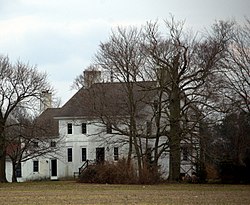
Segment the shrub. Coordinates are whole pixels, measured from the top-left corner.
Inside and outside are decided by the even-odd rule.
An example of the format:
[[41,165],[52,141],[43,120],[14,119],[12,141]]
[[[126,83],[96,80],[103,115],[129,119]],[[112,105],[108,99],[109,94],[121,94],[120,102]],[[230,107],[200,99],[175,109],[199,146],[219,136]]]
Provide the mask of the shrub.
[[122,184],[154,184],[162,182],[160,173],[156,170],[148,169],[144,168],[142,171],[142,177],[139,179],[136,171],[132,165],[128,166],[126,159],[122,159],[117,162],[107,162],[99,164],[91,165],[88,166],[80,175],[78,180],[79,182],[88,183],[95,183]]
[[139,180],[140,184],[157,184],[163,182],[162,176],[160,172],[159,173],[159,168],[149,167],[144,167],[142,170],[142,175],[143,177]]
[[100,164],[90,165],[80,174],[79,178],[79,182],[90,183],[98,183],[119,184],[132,184],[137,183],[137,178],[135,172],[135,171],[132,166],[128,166],[125,159],[123,159],[115,163],[107,162]]

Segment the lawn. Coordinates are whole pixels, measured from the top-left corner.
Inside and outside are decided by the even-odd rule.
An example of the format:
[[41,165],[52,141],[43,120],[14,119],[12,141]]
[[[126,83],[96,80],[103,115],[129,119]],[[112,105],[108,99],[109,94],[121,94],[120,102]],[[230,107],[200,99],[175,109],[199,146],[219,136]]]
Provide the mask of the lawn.
[[250,186],[244,185],[210,185],[188,184],[177,184],[155,185],[109,185],[87,184],[83,184],[72,181],[48,181],[46,182],[34,182],[18,183],[0,184],[0,204],[79,204],[250,204]]

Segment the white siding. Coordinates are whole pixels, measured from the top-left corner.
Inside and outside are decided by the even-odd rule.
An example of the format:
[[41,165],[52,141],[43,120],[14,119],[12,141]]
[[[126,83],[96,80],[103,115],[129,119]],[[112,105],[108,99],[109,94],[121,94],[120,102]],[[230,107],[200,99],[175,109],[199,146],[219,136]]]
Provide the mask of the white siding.
[[[119,142],[125,139],[128,140],[127,136],[123,136],[112,134],[106,134],[106,127],[101,125],[100,123],[93,122],[82,119],[73,120],[67,119],[59,120],[59,133],[62,140],[61,146],[61,151],[58,155],[46,157],[40,157],[36,159],[39,160],[39,172],[33,172],[33,160],[22,163],[22,178],[18,179],[20,181],[39,179],[51,178],[51,159],[57,159],[57,178],[74,177],[74,172],[78,172],[80,167],[83,165],[82,158],[82,148],[86,148],[88,160],[96,160],[96,148],[101,147],[105,147],[105,160],[112,161],[114,160],[114,147],[119,147],[119,160],[123,157],[127,158],[128,148],[128,143],[122,146]],[[159,160],[159,164],[161,167],[161,171],[165,178],[169,177],[168,176],[169,164],[169,153],[165,152]],[[6,169],[8,181],[11,181],[12,171],[11,165],[8,161]],[[67,123],[73,123],[73,134],[67,134]],[[68,162],[67,151],[68,148],[72,148],[72,162]],[[82,134],[82,123],[87,123],[87,134]],[[186,171],[191,168],[190,165],[186,165],[183,167]],[[166,142],[167,138],[163,137],[160,142]],[[151,140],[152,147],[154,143],[154,140]]]

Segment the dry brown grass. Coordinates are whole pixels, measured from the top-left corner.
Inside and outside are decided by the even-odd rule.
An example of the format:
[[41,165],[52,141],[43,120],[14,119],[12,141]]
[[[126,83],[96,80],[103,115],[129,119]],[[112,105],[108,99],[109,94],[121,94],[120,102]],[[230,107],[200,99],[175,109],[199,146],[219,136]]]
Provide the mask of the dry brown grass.
[[250,186],[244,185],[209,185],[187,184],[145,185],[108,185],[86,184],[77,183],[70,181],[55,181],[51,182],[33,182],[9,184],[0,184],[0,204],[250,204]]

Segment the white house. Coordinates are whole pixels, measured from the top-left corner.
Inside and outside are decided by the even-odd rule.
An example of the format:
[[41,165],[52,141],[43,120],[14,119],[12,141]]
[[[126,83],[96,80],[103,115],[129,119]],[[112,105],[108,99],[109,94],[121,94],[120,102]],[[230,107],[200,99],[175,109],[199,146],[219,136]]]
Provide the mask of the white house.
[[[23,162],[18,173],[18,181],[22,181],[48,178],[52,180],[56,180],[62,178],[73,177],[77,175],[81,167],[85,164],[87,160],[98,162],[103,161],[117,161],[123,157],[127,157],[129,145],[129,137],[125,134],[127,133],[129,114],[128,103],[128,96],[125,87],[125,83],[96,83],[89,87],[80,89],[65,105],[60,108],[48,108],[40,115],[38,119],[44,127],[48,130],[48,134],[51,136],[50,145],[59,147],[55,153]],[[140,134],[147,133],[149,128],[149,119],[152,119],[152,111],[149,103],[156,99],[156,92],[148,89],[155,85],[155,82],[140,82],[134,84],[133,99],[136,104],[136,113],[138,132]],[[181,172],[186,173],[191,173],[195,168],[194,164],[195,158],[191,157],[194,151],[193,148],[188,150],[186,146],[183,146]],[[169,151],[166,147],[158,161],[163,174],[167,179],[169,167]],[[154,137],[150,138],[141,137],[141,147],[146,146],[150,148],[154,145],[155,141]],[[11,181],[12,170],[9,162],[6,169],[8,181]],[[168,140],[166,136],[162,136],[159,141],[162,146],[166,146]],[[154,126],[150,126],[150,132],[154,133]],[[132,154],[136,159],[136,153]]]

